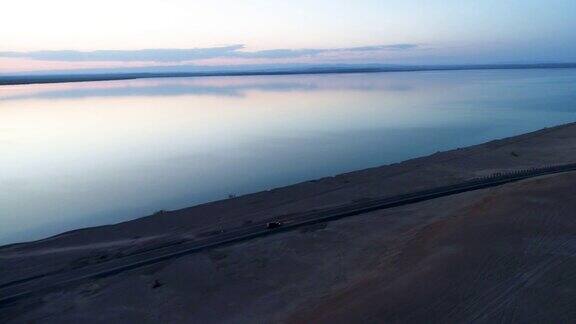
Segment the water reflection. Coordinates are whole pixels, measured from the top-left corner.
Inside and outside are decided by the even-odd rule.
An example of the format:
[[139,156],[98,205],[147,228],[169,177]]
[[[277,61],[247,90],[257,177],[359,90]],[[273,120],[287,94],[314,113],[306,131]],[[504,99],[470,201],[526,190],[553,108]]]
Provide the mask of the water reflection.
[[[135,96],[166,96],[189,95],[233,96],[242,97],[249,91],[261,91],[284,92],[330,90],[392,91],[407,91],[414,90],[414,80],[405,80],[403,75],[397,73],[397,79],[383,78],[378,74],[363,74],[362,80],[357,78],[353,84],[348,80],[326,80],[325,75],[276,76],[272,77],[260,76],[222,77],[181,78],[165,79],[151,79],[120,81],[70,83],[37,85],[9,86],[0,89],[0,100],[45,99],[65,99],[95,97]],[[346,78],[355,77],[347,74]]]
[[160,209],[173,209],[225,197],[230,193],[241,194],[362,168],[398,161],[446,149],[479,143],[573,120],[576,109],[575,70],[530,70],[524,71],[471,71],[328,75],[187,78],[0,87],[0,222],[0,243],[38,238],[73,228],[117,222],[144,215]]
[[197,82],[187,82],[185,81],[177,82],[167,82],[157,81],[153,82],[137,81],[132,82],[136,84],[122,84],[121,81],[115,84],[107,84],[100,87],[93,86],[89,83],[84,83],[76,87],[65,87],[48,89],[44,89],[37,92],[0,96],[0,100],[13,100],[38,98],[47,99],[70,99],[77,98],[131,96],[171,96],[194,95],[231,96],[242,97],[246,91],[252,90],[269,91],[278,91],[313,90],[310,85],[306,85],[295,83],[274,83],[262,84],[254,83],[250,84],[211,85],[197,84]]

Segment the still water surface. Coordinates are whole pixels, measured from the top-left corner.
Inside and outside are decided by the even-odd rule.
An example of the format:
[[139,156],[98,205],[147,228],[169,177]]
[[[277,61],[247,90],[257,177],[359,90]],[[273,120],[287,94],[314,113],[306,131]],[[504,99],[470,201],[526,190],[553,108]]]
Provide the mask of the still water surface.
[[457,71],[324,75],[184,78],[0,87],[0,244],[41,238],[67,230],[128,220],[162,209],[175,209],[224,198],[229,194],[243,194],[358,169],[396,162],[438,151],[475,144],[576,120],[576,70],[560,70]]

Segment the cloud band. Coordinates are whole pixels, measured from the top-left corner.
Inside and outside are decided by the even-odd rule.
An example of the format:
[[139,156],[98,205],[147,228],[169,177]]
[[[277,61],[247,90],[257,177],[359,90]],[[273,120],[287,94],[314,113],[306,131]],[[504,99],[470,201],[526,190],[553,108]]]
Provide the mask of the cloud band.
[[128,62],[132,61],[145,62],[182,62],[202,59],[221,58],[255,58],[280,59],[313,56],[330,53],[353,52],[398,51],[404,51],[417,49],[421,46],[417,44],[399,44],[327,49],[278,49],[255,51],[244,51],[245,46],[241,44],[227,46],[185,49],[155,49],[78,51],[71,50],[19,52],[12,51],[6,52],[0,52],[0,57],[23,58],[46,61],[65,61],[69,62],[98,61],[106,62],[121,61]]

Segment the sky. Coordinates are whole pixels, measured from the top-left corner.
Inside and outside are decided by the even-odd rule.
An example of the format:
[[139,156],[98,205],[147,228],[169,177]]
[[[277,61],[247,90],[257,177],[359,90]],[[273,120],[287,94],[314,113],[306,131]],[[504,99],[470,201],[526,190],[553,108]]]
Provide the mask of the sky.
[[460,64],[576,62],[576,0],[570,0],[336,0],[213,0],[209,1],[199,0],[3,0],[0,15],[0,74],[40,71],[106,68],[119,70],[134,67],[178,66],[184,67],[259,64],[336,64],[343,63],[420,64]]

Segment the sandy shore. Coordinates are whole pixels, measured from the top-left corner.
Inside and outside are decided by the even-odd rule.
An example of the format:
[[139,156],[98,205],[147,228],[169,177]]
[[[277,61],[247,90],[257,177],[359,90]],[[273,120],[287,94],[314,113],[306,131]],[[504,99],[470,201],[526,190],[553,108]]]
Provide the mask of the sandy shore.
[[[209,322],[367,322],[382,320],[395,322],[492,320],[541,321],[566,321],[574,316],[576,305],[572,300],[576,282],[570,272],[576,262],[576,222],[571,211],[575,210],[576,174],[567,174],[539,178],[369,214],[188,256],[115,276],[88,282],[21,302],[1,311],[0,319],[7,321],[78,322],[177,322],[182,321]],[[164,245],[177,240],[203,237],[216,229],[240,227],[250,221],[273,219],[278,216],[451,184],[492,173],[576,161],[576,124],[568,124],[523,135],[371,169],[359,171],[147,217],[119,224],[78,230],[43,240],[0,248],[0,284],[42,273],[76,268]]]

